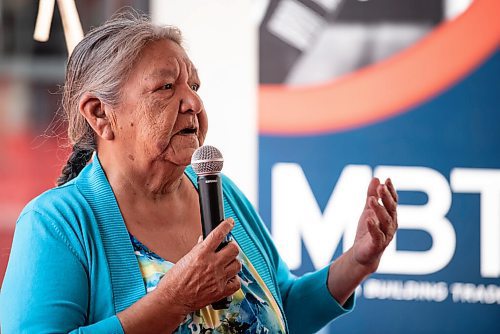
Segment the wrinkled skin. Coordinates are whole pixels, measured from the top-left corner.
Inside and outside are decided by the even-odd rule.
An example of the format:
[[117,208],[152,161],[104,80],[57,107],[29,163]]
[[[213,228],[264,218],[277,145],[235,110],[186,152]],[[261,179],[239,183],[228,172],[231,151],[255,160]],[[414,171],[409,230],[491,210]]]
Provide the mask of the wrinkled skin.
[[[396,209],[398,197],[395,189],[390,179],[386,180],[385,184],[381,184],[376,177],[370,183],[368,189],[366,203],[363,211],[359,220],[356,236],[353,248],[354,250],[354,259],[359,263],[363,265],[377,267],[383,252],[393,238],[398,226]],[[382,200],[383,206],[379,204],[378,199]]]
[[[208,125],[207,115],[201,99],[197,93],[200,86],[200,81],[196,69],[181,46],[169,40],[161,40],[149,43],[141,53],[140,57],[122,88],[122,95],[120,104],[112,110],[110,119],[114,134],[113,145],[114,155],[120,154],[120,163],[129,165],[126,175],[131,183],[140,184],[154,193],[160,194],[169,190],[167,186],[171,185],[167,180],[173,177],[171,172],[181,170],[190,163],[190,159],[195,150],[204,143]],[[189,128],[191,132],[184,132]]]
[[218,246],[224,239],[227,234],[234,225],[233,219],[228,219],[210,234],[204,241],[200,242],[173,267],[161,281],[158,288],[163,290],[173,300],[175,300],[183,307],[186,314],[202,308],[214,302],[231,295],[240,289],[241,283],[237,275],[241,270],[242,266],[240,261],[235,258],[239,253],[239,249],[235,242],[231,242],[218,252],[214,252]]
[[[346,302],[360,283],[368,276],[377,270],[382,254],[393,238],[398,226],[397,217],[397,206],[398,196],[390,178],[386,180],[385,184],[381,184],[377,178],[373,178],[368,187],[366,202],[362,213],[359,220],[355,240],[353,246],[330,265],[327,285],[332,296],[342,305]],[[380,199],[383,205],[379,204]]]

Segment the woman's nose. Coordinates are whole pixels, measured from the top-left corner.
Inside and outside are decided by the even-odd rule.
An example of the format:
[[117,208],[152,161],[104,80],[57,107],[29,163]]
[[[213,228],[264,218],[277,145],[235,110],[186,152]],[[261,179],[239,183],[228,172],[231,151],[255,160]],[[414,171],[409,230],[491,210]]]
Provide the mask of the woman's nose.
[[201,99],[197,93],[190,87],[186,87],[182,89],[182,94],[180,106],[180,112],[184,113],[189,112],[197,114],[201,112],[203,108],[203,104]]

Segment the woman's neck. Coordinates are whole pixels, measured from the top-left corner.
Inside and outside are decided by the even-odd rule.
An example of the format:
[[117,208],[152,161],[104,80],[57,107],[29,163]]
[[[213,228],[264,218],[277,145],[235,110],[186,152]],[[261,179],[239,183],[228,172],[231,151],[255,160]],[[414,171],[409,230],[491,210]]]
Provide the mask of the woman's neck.
[[115,157],[106,155],[102,156],[98,155],[103,169],[114,192],[116,197],[127,198],[131,201],[148,201],[150,202],[167,201],[181,195],[183,190],[186,190],[183,185],[186,180],[184,176],[185,166],[178,166],[166,161],[155,161],[142,165],[120,160]]
[[[200,225],[198,198],[195,188],[189,179],[184,173],[184,167],[169,169],[162,169],[160,174],[159,168],[151,168],[150,173],[138,174],[133,168],[127,171],[123,166],[117,168],[115,163],[111,168],[103,163],[103,167],[115,195],[128,230],[132,233],[144,237],[144,233],[154,231],[159,235],[167,231],[175,230],[183,225],[191,226]],[[196,224],[191,223],[196,220]]]

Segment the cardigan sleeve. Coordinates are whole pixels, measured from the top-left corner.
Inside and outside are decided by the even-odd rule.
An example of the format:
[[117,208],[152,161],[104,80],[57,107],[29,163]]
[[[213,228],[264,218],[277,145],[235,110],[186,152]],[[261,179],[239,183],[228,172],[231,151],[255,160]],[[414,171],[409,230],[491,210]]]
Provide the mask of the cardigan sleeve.
[[354,294],[350,296],[343,306],[334,299],[328,289],[327,284],[329,266],[317,271],[298,277],[292,274],[286,264],[280,256],[267,229],[253,206],[230,179],[225,178],[224,183],[228,185],[229,195],[234,201],[236,209],[245,220],[256,237],[260,242],[269,259],[274,270],[290,333],[314,333],[326,325],[332,320],[351,311],[354,306]]
[[8,266],[0,296],[0,321],[3,333],[99,333],[122,334],[123,330],[118,318],[114,315],[88,326],[87,312],[89,300],[88,270],[83,252],[75,245],[79,244],[68,237],[63,228],[45,214],[32,210],[28,210],[22,214],[17,223]]
[[353,293],[342,307],[331,295],[327,286],[327,282],[329,267],[327,266],[320,270],[297,277],[290,273],[289,269],[280,258],[277,273],[277,278],[281,295],[282,295],[285,311],[291,333],[312,333],[317,331],[336,318],[351,311],[354,306],[354,295]]

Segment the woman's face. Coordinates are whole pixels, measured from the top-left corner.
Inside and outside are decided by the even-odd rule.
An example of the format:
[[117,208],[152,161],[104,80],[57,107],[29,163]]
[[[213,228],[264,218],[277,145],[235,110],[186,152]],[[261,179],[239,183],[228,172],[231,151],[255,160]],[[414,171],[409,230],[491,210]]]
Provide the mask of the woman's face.
[[119,143],[120,148],[131,163],[147,168],[156,163],[169,162],[179,166],[188,166],[192,154],[204,141],[207,129],[207,119],[203,104],[197,93],[200,83],[197,72],[182,47],[170,40],[159,40],[148,44],[141,53],[138,60],[135,64],[128,79],[122,88],[121,103],[115,110],[115,138]]

